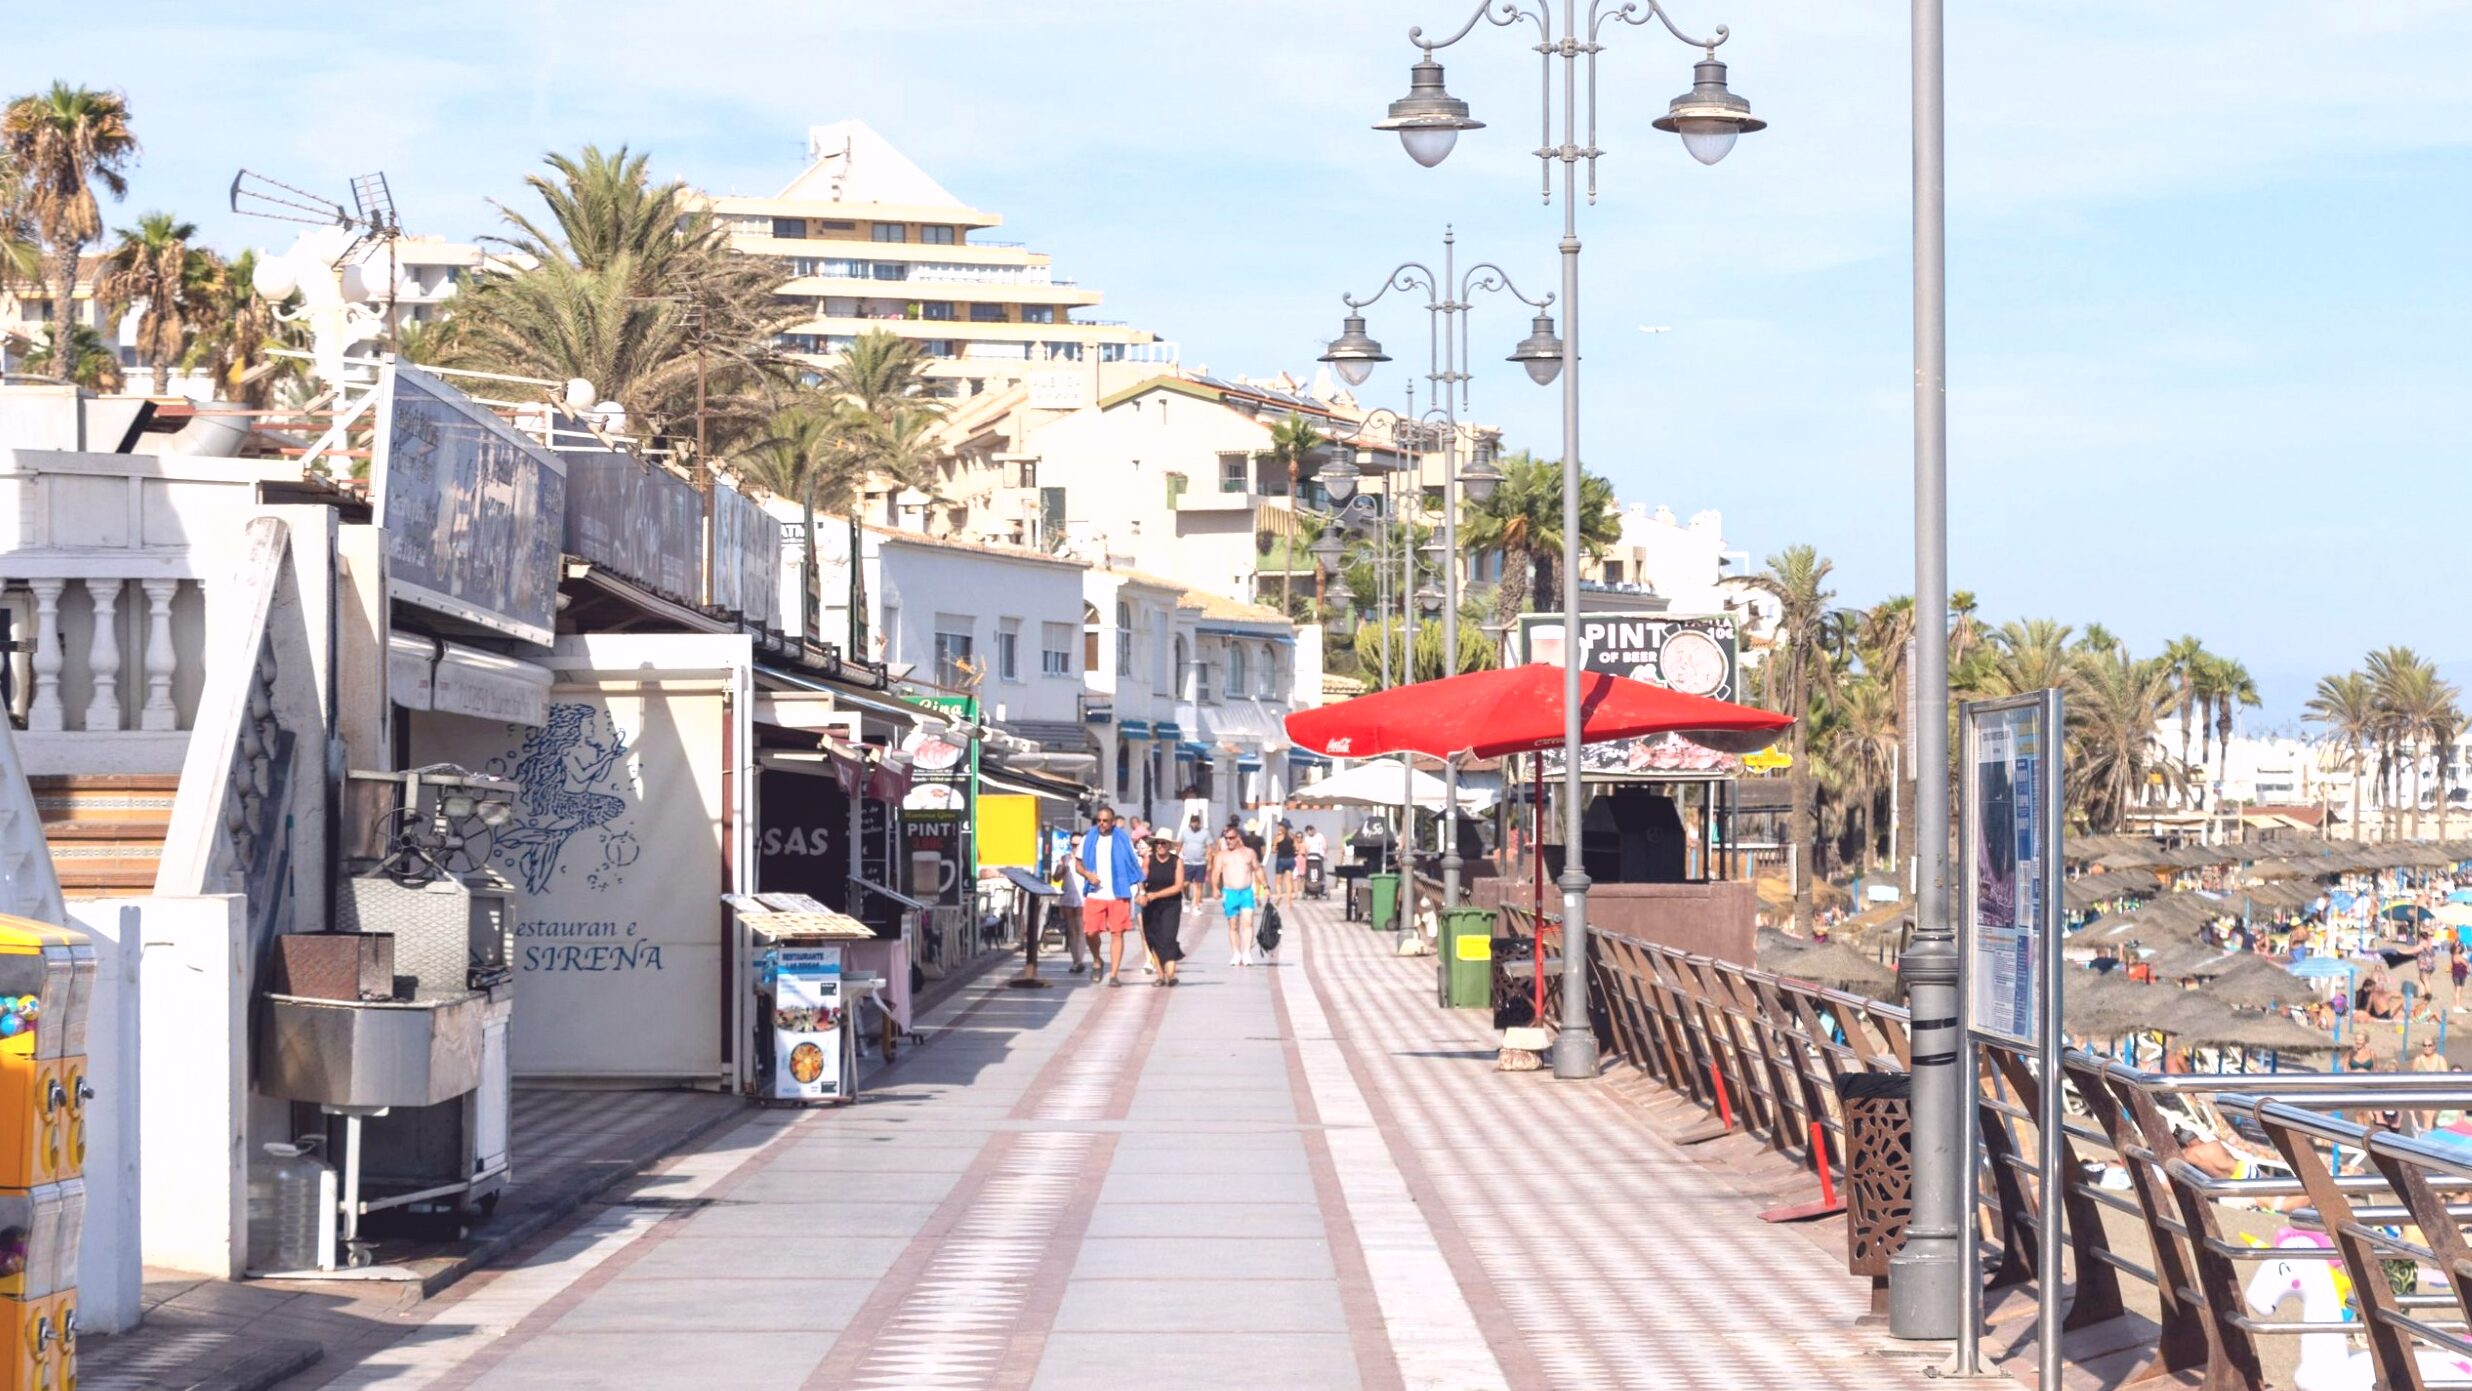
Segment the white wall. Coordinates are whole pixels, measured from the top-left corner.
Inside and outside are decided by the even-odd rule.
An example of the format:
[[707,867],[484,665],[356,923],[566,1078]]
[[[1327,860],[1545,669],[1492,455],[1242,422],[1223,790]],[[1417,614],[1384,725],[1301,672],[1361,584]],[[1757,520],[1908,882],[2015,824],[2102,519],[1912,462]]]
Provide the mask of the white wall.
[[[885,615],[892,611],[897,621],[887,633],[887,658],[916,665],[913,680],[934,680],[934,638],[939,614],[966,620],[976,659],[987,670],[979,695],[991,717],[1001,705],[1006,720],[1079,721],[1083,680],[1083,565],[916,541],[869,532],[868,592],[877,628],[886,630]],[[1068,627],[1068,674],[1047,676],[1041,666],[1042,624],[1059,623]],[[998,674],[996,636],[1008,619],[1020,625],[1020,680],[1007,682]]]
[[1039,456],[1038,475],[1041,486],[1066,488],[1066,532],[1092,558],[1118,557],[1126,564],[1234,598],[1250,598],[1242,584],[1230,587],[1230,573],[1252,574],[1250,520],[1238,513],[1245,549],[1240,563],[1232,566],[1221,555],[1193,552],[1168,501],[1168,474],[1185,474],[1187,499],[1218,498],[1220,453],[1255,453],[1269,447],[1271,415],[1251,419],[1219,403],[1164,389],[1151,391],[1103,410],[1093,405],[1032,433],[1024,447]]
[[245,900],[237,894],[121,901],[140,905],[141,950],[136,993],[144,1002],[144,1031],[137,1041],[139,1201],[144,1264],[220,1278],[242,1275],[247,1253],[245,1186],[248,1164],[248,1019],[253,965],[248,951]]
[[97,955],[86,1023],[87,1077],[96,1094],[86,1105],[86,1213],[78,1267],[80,1322],[92,1332],[118,1332],[136,1326],[141,1313],[142,1251],[140,960],[145,945],[145,900],[89,899],[68,902],[68,924],[86,933]]

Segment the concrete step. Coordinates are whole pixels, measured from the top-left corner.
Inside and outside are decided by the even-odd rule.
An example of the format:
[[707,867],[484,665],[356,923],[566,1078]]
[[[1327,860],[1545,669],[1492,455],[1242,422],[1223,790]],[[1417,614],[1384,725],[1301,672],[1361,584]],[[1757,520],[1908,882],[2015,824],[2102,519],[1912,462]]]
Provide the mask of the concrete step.
[[28,779],[64,896],[75,898],[105,897],[152,892],[179,780],[172,775],[49,775]]

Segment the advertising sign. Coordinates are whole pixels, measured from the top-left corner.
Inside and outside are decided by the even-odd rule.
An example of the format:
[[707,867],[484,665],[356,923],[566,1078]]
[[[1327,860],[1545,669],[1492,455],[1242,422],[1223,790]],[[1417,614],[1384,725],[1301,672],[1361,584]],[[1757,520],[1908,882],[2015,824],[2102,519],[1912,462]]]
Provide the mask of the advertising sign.
[[757,889],[764,893],[802,893],[838,911],[849,911],[849,880],[851,876],[849,796],[838,779],[770,769],[760,775],[758,784]]
[[[961,740],[950,733],[913,729],[902,744],[912,760],[911,784],[902,806],[903,849],[906,860],[904,884],[911,896],[931,904],[956,907],[966,905],[968,888],[976,876],[973,839],[978,750],[976,740]],[[932,695],[917,697],[915,702],[938,710],[957,721],[976,722],[977,699],[968,696]]]
[[1965,896],[1961,904],[1972,957],[1969,983],[1970,1025],[1978,1032],[2020,1046],[2034,1047],[2043,1037],[2042,994],[2057,960],[2059,736],[2057,692],[2015,700],[1970,703],[1964,708]]
[[[1575,645],[1570,626],[1559,613],[1521,614],[1517,650],[1523,662],[1560,666],[1576,646],[1583,671],[1609,673],[1719,700],[1741,699],[1738,622],[1731,615],[1582,614]],[[1582,754],[1585,771],[1593,775],[1722,775],[1740,770],[1741,759],[1693,744],[1674,735],[1587,745]],[[1549,775],[1561,767],[1560,753],[1548,750],[1544,757]]]
[[380,400],[372,474],[377,522],[387,531],[390,594],[397,598],[542,645],[552,643],[566,502],[564,468],[559,458],[450,387],[408,365],[395,364]]
[[560,451],[566,470],[567,506],[564,534],[567,551],[679,603],[701,603],[702,498],[691,483],[658,467],[613,451]]
[[842,949],[837,947],[779,948],[766,954],[765,967],[772,980],[774,1048],[770,1097],[782,1100],[817,1100],[838,1098],[842,1092]]

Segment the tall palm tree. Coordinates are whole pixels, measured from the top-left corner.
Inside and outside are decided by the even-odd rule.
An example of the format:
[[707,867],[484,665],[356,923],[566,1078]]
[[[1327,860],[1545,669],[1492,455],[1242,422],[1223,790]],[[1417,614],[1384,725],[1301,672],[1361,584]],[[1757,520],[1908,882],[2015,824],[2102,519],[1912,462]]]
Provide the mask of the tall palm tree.
[[2357,671],[2336,676],[2321,677],[2312,698],[2305,705],[2303,719],[2325,726],[2330,736],[2342,744],[2352,776],[2352,839],[2363,840],[2363,777],[2369,744],[2378,736],[2380,717],[2374,685],[2367,675]]
[[101,260],[94,293],[105,324],[115,322],[133,305],[143,303],[137,322],[137,353],[151,367],[154,396],[168,395],[170,370],[185,355],[199,318],[211,310],[224,267],[211,252],[191,245],[198,233],[195,225],[162,212],[142,214],[137,227],[118,229],[118,242]]
[[1836,703],[1836,731],[1830,747],[1849,793],[1849,811],[1857,837],[1858,867],[1867,872],[1877,866],[1879,833],[1874,814],[1884,791],[1893,796],[1903,703],[1892,688],[1875,678],[1866,676],[1846,684]]
[[1992,664],[1990,679],[1993,695],[2019,695],[2052,688],[2071,689],[2080,656],[2069,648],[2074,627],[2044,618],[2005,622],[1991,637]]
[[2199,708],[2199,689],[2203,682],[2203,670],[2209,656],[2200,639],[2193,635],[2185,635],[2166,643],[2162,656],[2174,683],[2180,730],[2180,761],[2185,768],[2191,766],[2192,745]]
[[2115,648],[2083,658],[2069,707],[2070,789],[2093,832],[2106,833],[2118,830],[2158,775],[2168,785],[2181,776],[2160,745],[2155,732],[2176,698],[2176,686],[2169,657],[2136,659]]
[[[1291,513],[1295,511],[1303,464],[1312,453],[1330,442],[1298,413],[1291,411],[1285,420],[1272,427],[1272,444],[1264,457],[1285,467]],[[1293,619],[1292,570],[1297,549],[1292,534],[1284,544],[1281,571],[1281,609]]]
[[1885,688],[1894,714],[1897,755],[1895,773],[1889,782],[1894,833],[1891,854],[1898,884],[1903,887],[1914,853],[1917,784],[1912,747],[1915,731],[1908,726],[1911,707],[1907,685],[1910,678],[1909,661],[1917,626],[1917,612],[1911,596],[1897,595],[1874,606],[1861,618],[1863,665]]
[[[136,161],[139,147],[130,126],[128,105],[123,95],[55,82],[46,92],[15,98],[0,113],[0,139],[18,172],[20,207],[45,246],[50,296],[51,342],[68,343],[74,321],[74,293],[84,247],[100,237],[105,229],[95,191],[98,186],[116,200],[126,195],[125,170]],[[52,354],[48,359],[53,377],[66,382],[79,365],[74,354]]]
[[[1827,586],[1834,564],[1807,544],[1797,544],[1767,558],[1765,570],[1747,583],[1777,599],[1779,609],[1763,664],[1762,683],[1771,707],[1796,718],[1789,735],[1792,762],[1789,772],[1791,806],[1790,825],[1797,856],[1812,856],[1816,838],[1807,724],[1815,700],[1833,676],[1832,653],[1837,647],[1839,621],[1832,607],[1835,594]],[[1807,927],[1811,919],[1814,875],[1807,870],[1796,877],[1793,914],[1798,928]]]
[[[257,253],[245,250],[218,273],[204,293],[192,297],[191,315],[195,332],[183,366],[204,369],[218,398],[237,401],[254,410],[272,406],[278,386],[307,380],[306,366],[297,359],[272,356],[267,350],[276,347],[307,347],[301,326],[276,317],[282,305],[270,304],[254,290]],[[436,358],[404,353],[404,338],[398,337],[397,352],[413,361],[428,362]]]
[[2399,784],[2402,771],[2408,768],[2411,776],[2410,834],[2417,839],[2422,829],[2422,743],[2454,695],[2453,688],[2439,678],[2435,667],[2408,647],[2397,646],[2370,653],[2366,669],[2375,694],[2382,737],[2391,752],[2386,762]]
[[865,435],[872,423],[849,401],[816,393],[803,393],[772,415],[770,433],[751,445],[739,461],[743,479],[780,497],[799,499],[802,511],[804,560],[800,632],[811,639],[817,632],[814,598],[818,582],[816,527],[818,505],[832,507],[854,516],[866,451]]
[[2427,713],[2425,728],[2434,752],[2438,783],[2437,812],[2438,822],[2436,834],[2439,839],[2447,839],[2450,827],[2452,782],[2451,767],[2453,750],[2464,729],[2465,719],[2460,703],[2460,690],[2451,683],[2440,683],[2437,697]]
[[[1496,593],[1495,622],[1512,623],[1528,598],[1558,605],[1560,563],[1564,545],[1562,467],[1558,461],[1536,459],[1524,450],[1496,459],[1504,479],[1486,499],[1469,509],[1464,525],[1463,546],[1471,552],[1499,551],[1503,558],[1503,578]],[[1599,557],[1621,537],[1611,481],[1583,471],[1580,498],[1580,546],[1586,556]]]
[[2212,699],[2216,754],[2221,761],[2216,769],[2219,778],[2228,776],[2229,742],[2234,730],[2235,707],[2260,708],[2262,699],[2252,676],[2243,664],[2233,658],[2218,656],[2212,659],[2207,685]]

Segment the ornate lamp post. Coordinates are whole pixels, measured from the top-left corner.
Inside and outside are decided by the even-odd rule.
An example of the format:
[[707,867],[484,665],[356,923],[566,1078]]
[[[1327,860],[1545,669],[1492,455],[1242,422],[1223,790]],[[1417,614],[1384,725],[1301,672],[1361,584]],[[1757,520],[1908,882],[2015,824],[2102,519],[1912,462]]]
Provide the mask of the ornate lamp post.
[[[1557,29],[1550,0],[1529,12],[1515,0],[1485,0],[1455,33],[1436,41],[1416,27],[1408,35],[1423,55],[1412,69],[1411,89],[1374,128],[1396,131],[1410,156],[1430,168],[1448,155],[1460,132],[1482,128],[1463,101],[1449,95],[1435,52],[1465,38],[1481,21],[1502,26],[1533,22],[1543,63],[1543,137],[1538,149],[1543,197],[1552,201],[1554,165],[1563,166],[1562,305],[1565,329],[1560,357],[1563,398],[1564,621],[1570,635],[1565,655],[1565,739],[1563,918],[1563,1013],[1554,1049],[1553,1070],[1557,1078],[1592,1078],[1598,1073],[1598,1049],[1587,1011],[1586,899],[1589,881],[1581,866],[1582,812],[1580,674],[1580,518],[1578,240],[1576,228],[1578,165],[1587,163],[1589,199],[1596,194],[1596,71],[1607,25],[1661,23],[1676,39],[1703,51],[1690,91],[1675,99],[1654,126],[1681,135],[1691,156],[1706,164],[1723,158],[1739,135],[1765,126],[1725,85],[1725,67],[1714,54],[1730,33],[1720,26],[1709,39],[1694,39],[1679,29],[1655,0],[1625,0],[1615,9],[1605,0],[1591,0],[1583,26],[1577,0],[1561,0]],[[1555,57],[1561,58],[1562,138],[1554,140]],[[1578,128],[1584,54],[1587,127],[1584,144]],[[1524,346],[1517,359],[1536,373],[1544,355]]]
[[[1418,590],[1419,607],[1429,616],[1438,611],[1442,620],[1444,673],[1456,674],[1459,663],[1459,557],[1456,528],[1461,492],[1476,502],[1490,495],[1503,476],[1483,459],[1463,471],[1459,467],[1459,414],[1468,408],[1469,312],[1476,292],[1504,292],[1537,311],[1530,334],[1506,360],[1520,362],[1537,385],[1549,384],[1561,368],[1561,345],[1548,310],[1555,296],[1529,297],[1496,265],[1481,262],[1460,273],[1455,264],[1455,233],[1446,226],[1440,275],[1423,263],[1409,260],[1393,268],[1372,297],[1342,296],[1348,310],[1340,333],[1320,357],[1351,385],[1362,385],[1376,365],[1391,360],[1367,331],[1363,311],[1393,291],[1423,291],[1429,316],[1428,392],[1441,426],[1444,468],[1439,545],[1425,547],[1426,563],[1441,574],[1441,587],[1430,604]],[[1458,769],[1455,761],[1446,761],[1442,848],[1443,904],[1459,907],[1464,866],[1456,831]],[[1411,636],[1409,677],[1412,681],[1414,641]]]

